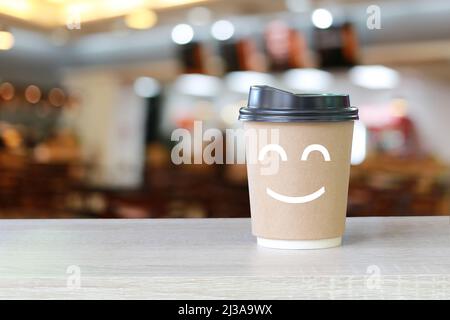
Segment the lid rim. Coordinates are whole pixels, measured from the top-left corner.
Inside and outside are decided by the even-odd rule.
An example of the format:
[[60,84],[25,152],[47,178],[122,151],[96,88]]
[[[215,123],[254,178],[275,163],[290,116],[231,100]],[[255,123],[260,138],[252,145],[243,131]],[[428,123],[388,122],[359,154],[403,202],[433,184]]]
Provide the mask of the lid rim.
[[243,122],[275,122],[273,123],[285,122],[337,122],[354,121],[359,120],[359,117],[355,115],[356,116],[344,117],[320,117],[322,118],[316,117],[279,117],[275,118],[271,117],[263,117],[243,116],[239,116],[239,120]]
[[340,94],[297,94],[267,86],[251,86],[249,94],[248,105],[240,109],[238,120],[243,121],[280,122],[330,122],[359,120],[358,108],[351,106],[348,95]]

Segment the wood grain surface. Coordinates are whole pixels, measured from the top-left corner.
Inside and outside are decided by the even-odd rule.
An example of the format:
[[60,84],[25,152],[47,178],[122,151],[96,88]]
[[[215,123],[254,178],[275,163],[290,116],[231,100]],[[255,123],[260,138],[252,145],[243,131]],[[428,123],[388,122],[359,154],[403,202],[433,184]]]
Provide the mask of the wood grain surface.
[[391,299],[420,298],[431,299],[450,298],[450,226],[448,217],[376,217],[370,218],[348,218],[343,246],[338,248],[304,251],[275,250],[258,247],[250,231],[250,219],[96,220],[0,220],[0,299],[7,299],[265,299]]

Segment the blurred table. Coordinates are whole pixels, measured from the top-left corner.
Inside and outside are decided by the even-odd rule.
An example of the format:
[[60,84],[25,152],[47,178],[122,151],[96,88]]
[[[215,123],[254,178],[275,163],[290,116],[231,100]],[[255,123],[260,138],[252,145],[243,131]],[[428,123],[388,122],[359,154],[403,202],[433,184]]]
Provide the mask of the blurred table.
[[258,247],[250,232],[250,219],[201,219],[93,220],[0,220],[0,299],[11,298],[21,299],[28,298],[54,299],[87,298],[103,299],[112,298],[154,298],[214,299],[231,298],[247,299],[298,298],[312,299],[319,298],[450,298],[450,226],[448,217],[365,217],[349,219],[343,247],[322,250],[300,251],[275,250]]

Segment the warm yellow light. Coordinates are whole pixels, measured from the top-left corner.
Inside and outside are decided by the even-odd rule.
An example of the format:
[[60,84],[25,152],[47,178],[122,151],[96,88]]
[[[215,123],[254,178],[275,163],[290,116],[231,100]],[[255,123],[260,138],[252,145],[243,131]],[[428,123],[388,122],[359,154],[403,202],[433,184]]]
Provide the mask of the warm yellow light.
[[15,91],[14,87],[11,83],[7,82],[5,82],[0,85],[0,97],[7,101],[13,99],[14,97]]
[[130,28],[137,29],[147,29],[152,27],[156,24],[157,20],[157,16],[155,12],[150,10],[144,9],[140,9],[142,10],[137,10],[125,16],[125,21],[126,25]]
[[41,1],[35,0],[0,0],[0,14],[9,16],[27,21],[36,23],[42,25],[50,26],[54,21],[53,17],[55,16],[53,9],[50,13],[49,7],[56,7],[49,3]]
[[24,19],[28,18],[32,9],[32,5],[31,5],[29,0],[17,0],[13,1],[9,0],[0,0],[0,12],[9,15]]
[[13,34],[7,31],[0,31],[0,50],[8,50],[12,48],[14,44],[14,38]]
[[6,146],[12,149],[18,148],[21,144],[22,143],[22,139],[20,134],[16,129],[12,128],[7,128],[9,129],[4,130],[2,134],[3,140]]
[[[133,22],[138,20],[143,22],[135,22],[137,29],[148,28],[147,25],[151,26],[148,21],[153,21],[153,26],[156,22],[156,14],[150,11],[152,9],[158,9],[190,4],[191,2],[208,1],[206,0],[122,0],[68,0],[59,5],[55,5],[55,7],[59,7],[59,23],[64,25],[68,18],[69,19],[75,15],[78,15],[80,22],[84,22],[95,21],[103,19],[118,17],[123,15],[130,16],[136,15]],[[144,12],[146,8],[150,12]],[[146,26],[141,28],[141,24]]]
[[41,93],[40,88],[34,85],[31,85],[27,87],[25,91],[25,97],[28,102],[34,104],[39,102],[41,98]]
[[65,102],[66,98],[64,92],[59,88],[54,88],[50,90],[48,98],[50,102],[53,106],[59,107],[63,105]]
[[184,6],[202,2],[211,1],[209,0],[0,0],[0,14],[14,17],[28,22],[47,27],[53,27],[66,25],[75,19],[81,23],[123,16],[132,13],[136,10],[141,9],[156,10],[180,6]]

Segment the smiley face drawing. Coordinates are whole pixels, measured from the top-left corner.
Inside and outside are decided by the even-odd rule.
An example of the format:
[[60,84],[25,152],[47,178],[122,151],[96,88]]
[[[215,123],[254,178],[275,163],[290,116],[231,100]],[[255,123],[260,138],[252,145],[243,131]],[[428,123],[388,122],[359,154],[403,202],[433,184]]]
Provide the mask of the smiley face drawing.
[[[268,187],[266,187],[266,192],[270,197],[274,199],[285,203],[296,204],[307,203],[315,200],[322,196],[326,191],[324,186],[315,191],[309,194],[300,196],[290,196],[281,194],[275,191]],[[303,161],[307,161],[309,154],[314,151],[317,151],[321,153],[325,161],[330,162],[331,158],[327,148],[320,144],[310,144],[304,149],[300,159]],[[276,144],[268,144],[263,147],[260,151],[258,155],[258,160],[263,161],[266,154],[271,151],[278,153],[282,161],[287,161],[288,159],[287,155],[285,151],[280,145]]]

